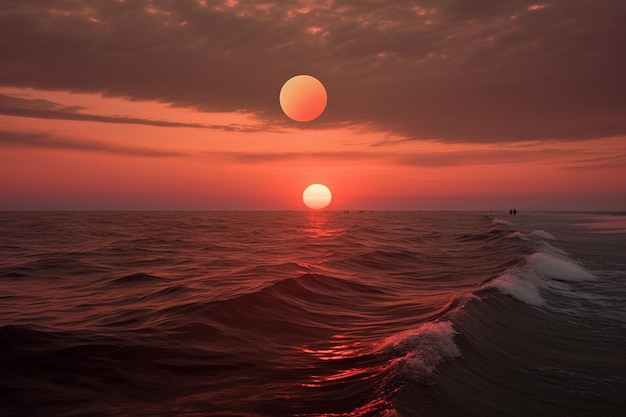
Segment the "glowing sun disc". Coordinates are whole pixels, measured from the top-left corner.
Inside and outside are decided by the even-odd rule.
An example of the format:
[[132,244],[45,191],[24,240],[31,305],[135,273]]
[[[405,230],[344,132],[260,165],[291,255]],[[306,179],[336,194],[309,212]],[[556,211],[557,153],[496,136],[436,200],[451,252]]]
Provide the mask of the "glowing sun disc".
[[305,189],[303,193],[303,201],[306,206],[312,209],[321,209],[326,207],[330,204],[332,197],[330,190],[324,185],[320,184],[312,184]]
[[293,120],[300,122],[309,122],[319,117],[325,109],[327,102],[327,94],[324,85],[317,79],[309,75],[297,75],[288,80],[282,87],[280,92],[279,99],[280,105],[284,113]]

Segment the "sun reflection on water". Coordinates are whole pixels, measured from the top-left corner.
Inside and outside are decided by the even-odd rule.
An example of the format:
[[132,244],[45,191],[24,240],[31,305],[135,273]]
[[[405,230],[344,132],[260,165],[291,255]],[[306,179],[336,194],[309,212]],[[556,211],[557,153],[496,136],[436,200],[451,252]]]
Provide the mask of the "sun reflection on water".
[[331,221],[332,219],[332,214],[325,211],[312,211],[310,212],[306,212],[305,227],[305,231],[311,238],[316,239],[330,237],[338,237],[344,234],[345,229],[334,227]]

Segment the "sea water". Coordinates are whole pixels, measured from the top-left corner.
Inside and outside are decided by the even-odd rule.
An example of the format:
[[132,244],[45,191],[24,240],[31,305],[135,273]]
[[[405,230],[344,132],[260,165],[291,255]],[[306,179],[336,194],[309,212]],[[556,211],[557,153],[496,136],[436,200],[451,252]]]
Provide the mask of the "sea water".
[[0,212],[0,416],[550,416],[623,416],[626,405],[626,237],[623,213],[540,213],[438,212]]

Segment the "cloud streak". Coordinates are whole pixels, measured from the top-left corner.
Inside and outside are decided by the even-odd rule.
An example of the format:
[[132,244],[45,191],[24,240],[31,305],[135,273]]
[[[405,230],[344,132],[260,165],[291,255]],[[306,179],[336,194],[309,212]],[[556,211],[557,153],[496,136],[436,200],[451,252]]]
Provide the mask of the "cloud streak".
[[121,124],[134,124],[150,126],[174,128],[189,128],[206,129],[233,132],[246,132],[267,131],[269,127],[265,126],[222,125],[212,124],[187,123],[129,117],[127,116],[110,116],[82,113],[78,112],[84,109],[80,107],[65,107],[48,100],[38,99],[25,99],[0,93],[0,115],[48,119],[82,121]]
[[138,157],[165,158],[189,156],[187,154],[180,152],[162,150],[139,147],[131,147],[119,146],[108,143],[67,138],[62,138],[46,133],[40,133],[0,131],[0,147],[5,148],[58,150],[71,151],[78,151],[113,154],[117,155]]
[[249,152],[233,151],[206,151],[200,150],[183,152],[142,147],[122,146],[107,142],[62,137],[46,132],[17,132],[0,130],[0,149],[10,149],[74,151],[111,154],[129,157],[156,158],[180,158],[199,159],[230,164],[254,165],[284,163],[299,163],[303,161],[312,161],[319,164],[372,164],[370,163],[397,165],[416,168],[438,168],[486,165],[494,166],[501,165],[511,166],[517,164],[553,164],[557,159],[572,169],[593,169],[623,165],[626,160],[626,154],[612,154],[598,151],[591,153],[575,148],[564,149],[557,146],[538,148],[528,147],[438,151],[434,152],[422,152],[408,151],[398,152],[344,151],[313,152],[293,151],[278,152],[264,151]]
[[[64,90],[166,102],[211,112],[246,111],[277,125],[285,121],[276,101],[281,84],[294,74],[307,73],[320,77],[329,91],[329,103],[325,115],[305,128],[366,124],[378,130],[411,139],[434,139],[446,142],[490,143],[548,139],[581,140],[626,134],[626,53],[626,6],[622,0],[552,0],[541,3],[523,0],[444,0],[377,2],[360,0],[283,2],[262,0],[239,2],[180,0],[116,1],[93,0],[88,2],[53,0],[40,7],[17,0],[6,0],[0,4],[0,86]],[[105,117],[83,115],[74,109],[39,109],[20,110],[36,117]],[[101,121],[120,123],[169,123],[165,122],[110,118]]]

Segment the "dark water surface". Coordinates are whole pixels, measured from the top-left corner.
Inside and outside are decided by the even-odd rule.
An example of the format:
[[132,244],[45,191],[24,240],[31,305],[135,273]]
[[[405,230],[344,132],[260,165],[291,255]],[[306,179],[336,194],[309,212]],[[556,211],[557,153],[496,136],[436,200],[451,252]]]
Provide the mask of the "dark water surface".
[[623,215],[558,213],[503,214],[455,212],[0,212],[0,416],[583,416],[623,416],[626,404],[626,238]]

